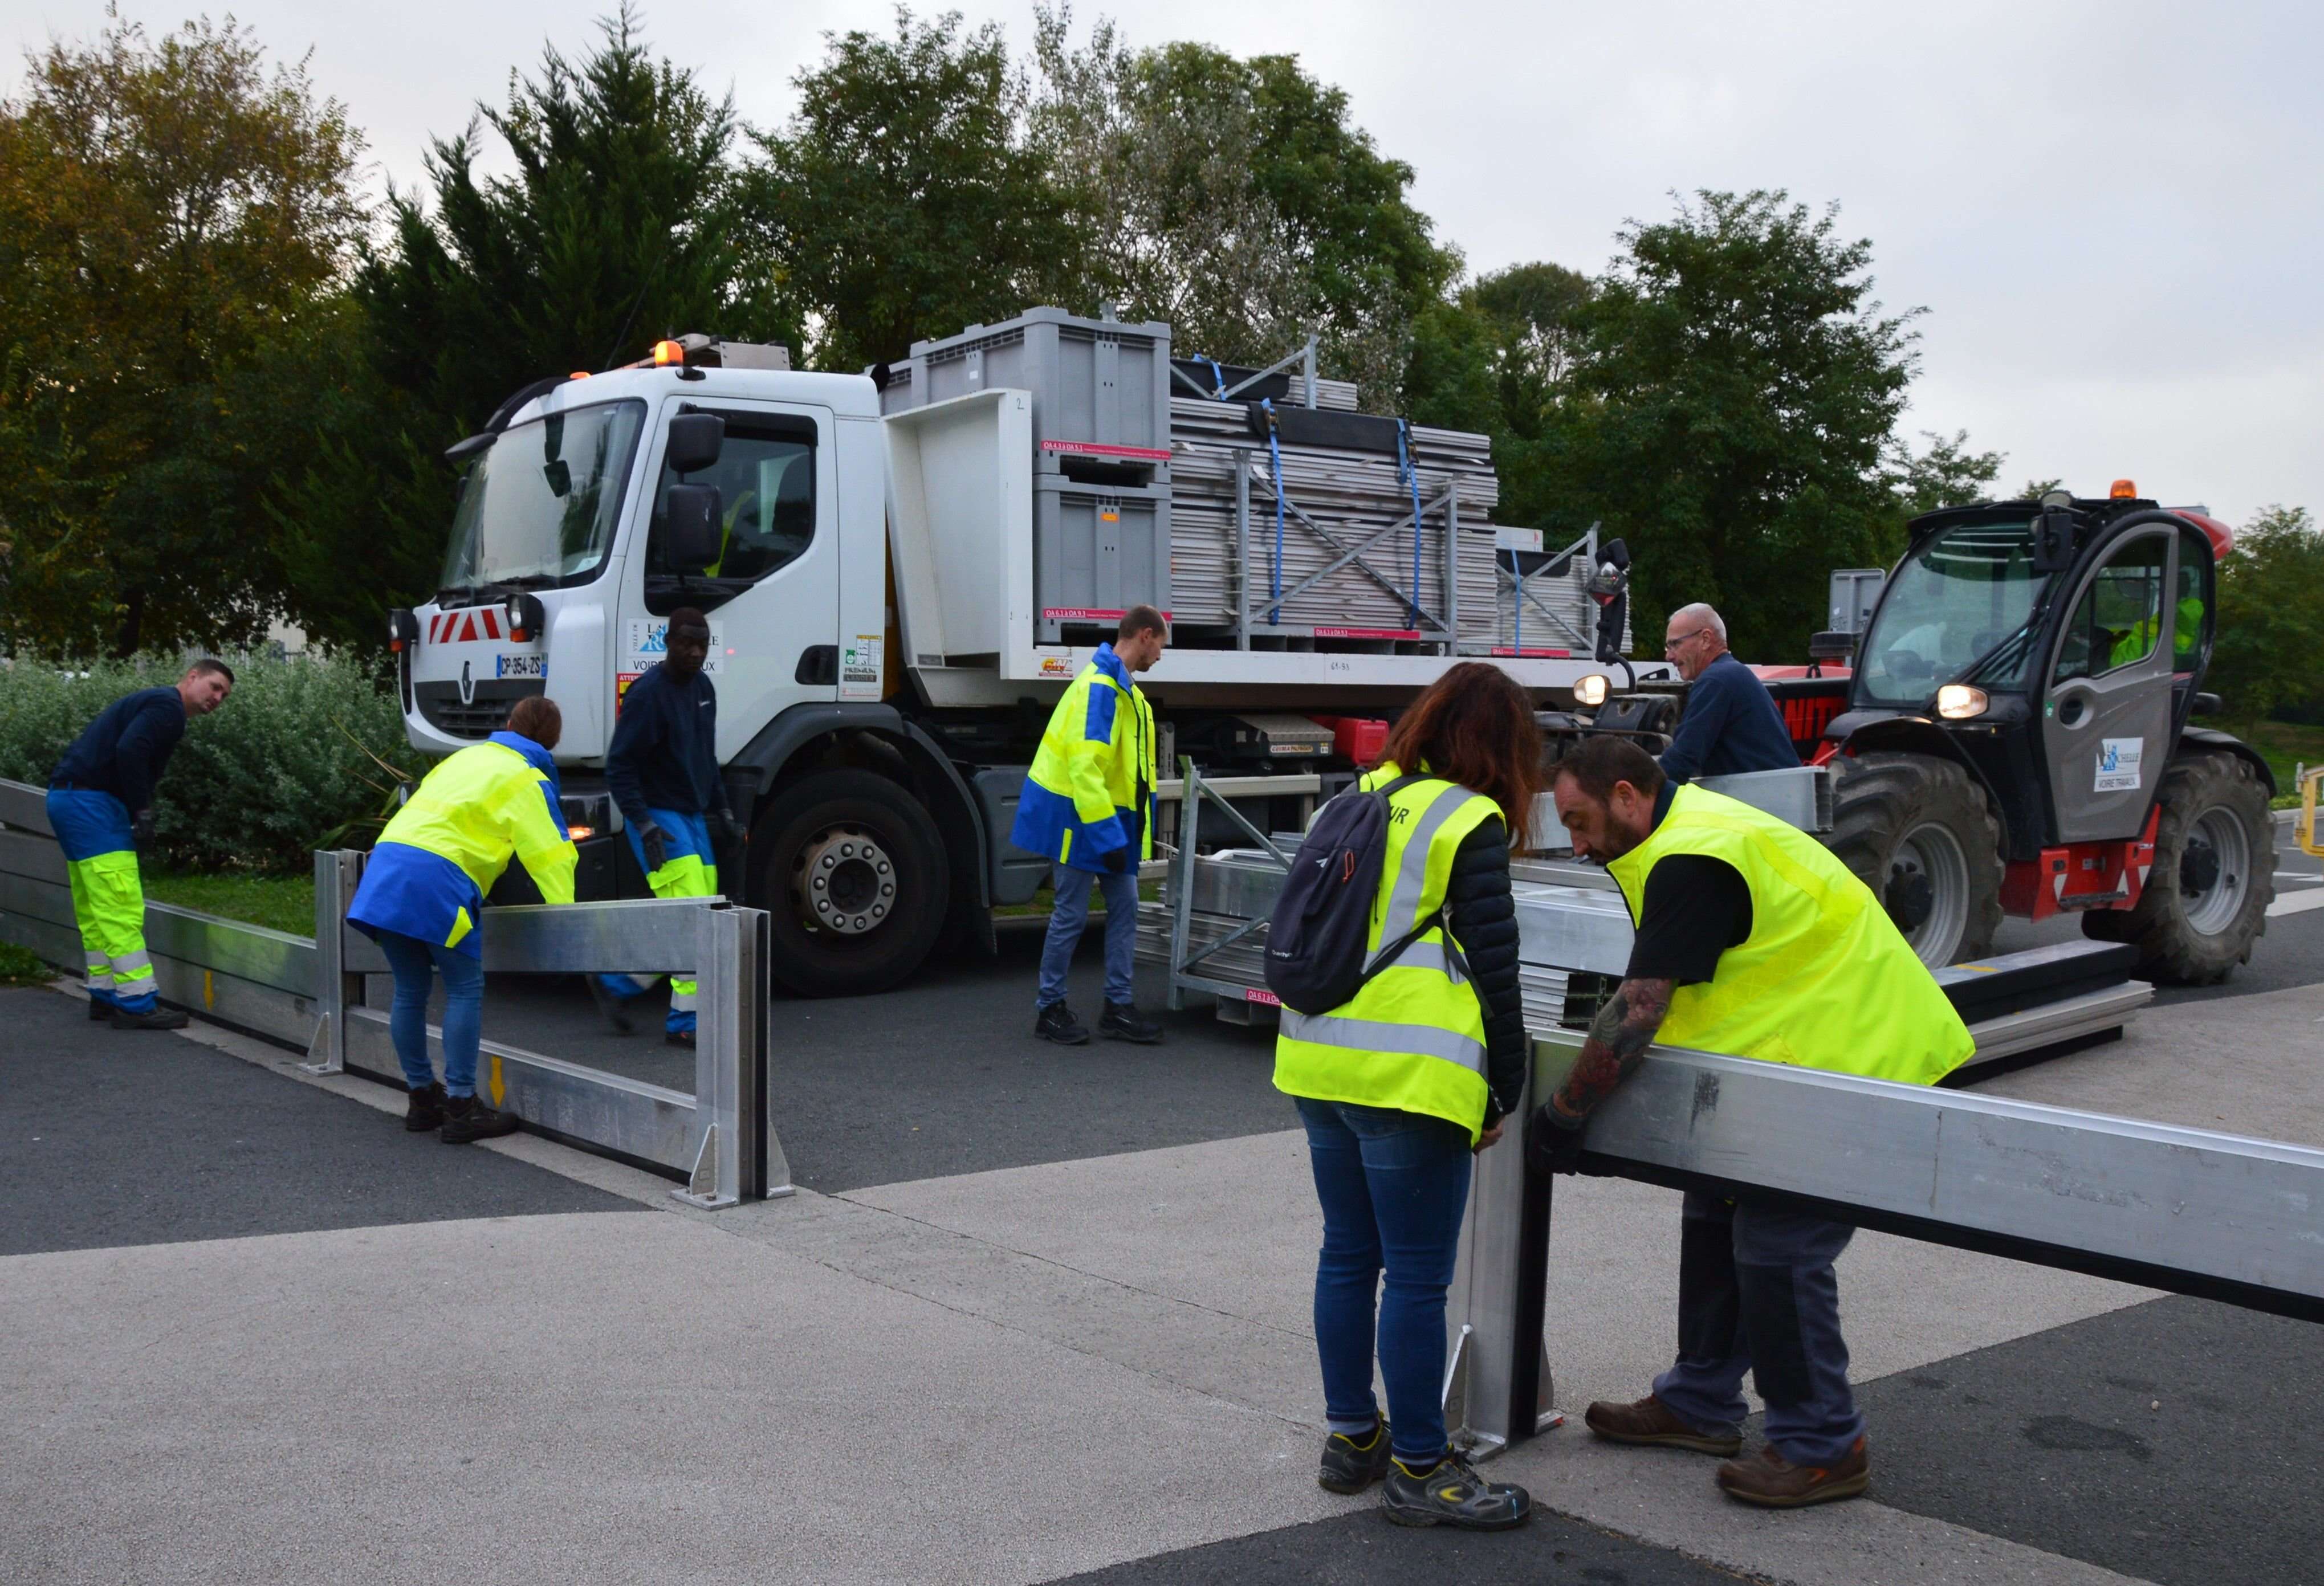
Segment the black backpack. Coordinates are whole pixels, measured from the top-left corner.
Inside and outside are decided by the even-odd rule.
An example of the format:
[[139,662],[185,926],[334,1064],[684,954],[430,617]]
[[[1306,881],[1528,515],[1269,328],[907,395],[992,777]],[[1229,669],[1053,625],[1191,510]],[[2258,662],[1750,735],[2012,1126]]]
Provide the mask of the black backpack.
[[1392,794],[1425,778],[1407,773],[1374,790],[1351,788],[1333,798],[1318,813],[1296,855],[1269,921],[1265,965],[1266,985],[1285,1005],[1301,1013],[1322,1015],[1347,1002],[1381,969],[1439,920],[1433,915],[1366,963],[1370,915],[1379,893]]

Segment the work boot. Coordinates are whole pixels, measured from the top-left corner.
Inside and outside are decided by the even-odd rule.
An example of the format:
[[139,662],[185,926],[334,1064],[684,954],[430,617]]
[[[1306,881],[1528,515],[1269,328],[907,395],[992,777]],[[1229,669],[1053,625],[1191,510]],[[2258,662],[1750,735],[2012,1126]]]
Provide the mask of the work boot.
[[1652,1393],[1631,1405],[1603,1401],[1591,1403],[1585,1413],[1585,1425],[1600,1437],[1618,1443],[1669,1447],[1729,1458],[1739,1453],[1743,1442],[1738,1429],[1730,1426],[1715,1432],[1702,1432],[1675,1415]]
[[635,1025],[628,1005],[629,1000],[617,995],[605,987],[596,973],[587,973],[584,977],[597,1010],[615,1034],[629,1035],[635,1032]]
[[665,1044],[691,1050],[697,1047],[697,1037],[696,1029],[666,1029],[664,1037]]
[[1351,1495],[1358,1494],[1386,1475],[1390,1462],[1390,1441],[1388,1425],[1383,1417],[1378,1420],[1367,1438],[1333,1432],[1327,1436],[1318,1476],[1319,1485],[1333,1492]]
[[1830,1468],[1794,1465],[1770,1446],[1764,1446],[1749,1458],[1731,1460],[1720,1466],[1715,1475],[1719,1485],[1731,1498],[1763,1507],[1793,1508],[1848,1498],[1862,1494],[1868,1486],[1868,1453],[1865,1437],[1859,1436],[1843,1457]]
[[188,1015],[182,1011],[158,1006],[144,1012],[134,1012],[115,1008],[109,1016],[110,1026],[116,1030],[172,1030],[185,1028],[189,1022]]
[[440,1083],[431,1081],[428,1086],[416,1090],[408,1089],[408,1102],[404,1127],[408,1132],[422,1132],[437,1129],[444,1122],[447,1095]]
[[1077,1046],[1087,1044],[1090,1038],[1089,1032],[1074,1015],[1065,1002],[1061,1000],[1042,1007],[1038,1013],[1035,1033],[1040,1038],[1060,1045]]
[[1107,1037],[1125,1040],[1142,1045],[1158,1044],[1163,1038],[1163,1028],[1157,1022],[1143,1018],[1131,1002],[1116,1003],[1108,1001],[1100,1021],[1098,1033]]
[[447,1096],[444,1105],[444,1115],[439,1130],[439,1139],[447,1144],[462,1144],[516,1133],[520,1127],[519,1120],[511,1113],[496,1111],[484,1103],[479,1096]]
[[1524,1523],[1530,1514],[1530,1495],[1516,1485],[1487,1482],[1462,1456],[1449,1452],[1440,1463],[1415,1471],[1399,1459],[1391,1459],[1384,1481],[1384,1512],[1390,1522],[1411,1526],[1446,1525],[1463,1529],[1497,1530],[1510,1528]]

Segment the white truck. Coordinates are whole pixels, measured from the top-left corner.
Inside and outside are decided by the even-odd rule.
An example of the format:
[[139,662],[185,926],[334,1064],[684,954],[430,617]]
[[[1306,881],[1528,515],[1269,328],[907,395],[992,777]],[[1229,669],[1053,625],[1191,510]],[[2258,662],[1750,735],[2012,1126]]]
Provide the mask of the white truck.
[[[1242,618],[1197,632],[1184,623],[1145,683],[1157,705],[1166,779],[1181,753],[1213,773],[1262,775],[1345,770],[1386,718],[1466,651],[1453,604],[1462,558],[1494,542],[1482,510],[1463,524],[1450,486],[1408,521],[1383,564],[1416,570],[1408,628],[1286,628],[1285,539],[1269,493],[1292,470],[1291,448],[1249,442],[1259,506],[1239,516],[1241,563],[1221,570],[1217,542],[1117,546],[1120,520],[1168,501],[1167,327],[1121,327],[1096,367],[1119,384],[1078,410],[1103,431],[1130,409],[1143,446],[1069,441],[1053,375],[942,397],[923,360],[915,407],[866,376],[791,372],[780,352],[688,337],[630,369],[543,381],[509,399],[486,430],[450,452],[466,468],[440,588],[429,602],[391,615],[409,739],[420,751],[447,754],[486,737],[520,697],[545,691],[561,708],[563,790],[583,853],[584,897],[644,894],[601,773],[624,687],[658,659],[669,612],[687,605],[708,612],[719,705],[718,753],[751,841],[733,894],[773,915],[775,980],[799,994],[862,993],[902,982],[944,941],[991,949],[994,908],[1031,899],[1047,865],[1006,841],[1024,771],[1053,703],[1129,603],[1171,604],[1160,579],[1229,576]],[[1599,666],[1578,643],[1497,659],[1547,705]],[[1057,501],[1085,506],[1076,545],[1057,550]],[[1313,530],[1334,545],[1355,530],[1317,515]]]

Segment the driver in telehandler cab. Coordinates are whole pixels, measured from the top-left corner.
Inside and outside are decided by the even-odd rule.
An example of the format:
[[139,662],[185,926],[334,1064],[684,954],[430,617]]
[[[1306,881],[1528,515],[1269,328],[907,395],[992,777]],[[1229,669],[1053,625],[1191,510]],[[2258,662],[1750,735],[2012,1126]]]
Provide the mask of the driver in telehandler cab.
[[1683,717],[1659,762],[1665,778],[1682,785],[1700,777],[1796,768],[1801,762],[1792,737],[1765,684],[1728,650],[1726,622],[1710,604],[1698,602],[1680,608],[1667,621],[1665,654],[1690,686]]

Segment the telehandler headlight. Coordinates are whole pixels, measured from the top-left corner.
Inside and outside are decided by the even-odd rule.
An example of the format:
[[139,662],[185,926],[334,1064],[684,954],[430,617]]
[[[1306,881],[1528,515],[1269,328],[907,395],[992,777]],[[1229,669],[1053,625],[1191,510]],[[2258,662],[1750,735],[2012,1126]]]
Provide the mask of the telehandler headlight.
[[1605,674],[1589,674],[1578,679],[1573,687],[1574,696],[1579,705],[1593,708],[1603,704],[1609,696],[1610,686],[1609,678]]
[[1947,684],[1937,690],[1936,713],[1942,718],[1950,720],[1966,720],[1983,715],[1988,707],[1988,696],[1983,689],[1961,684]]

